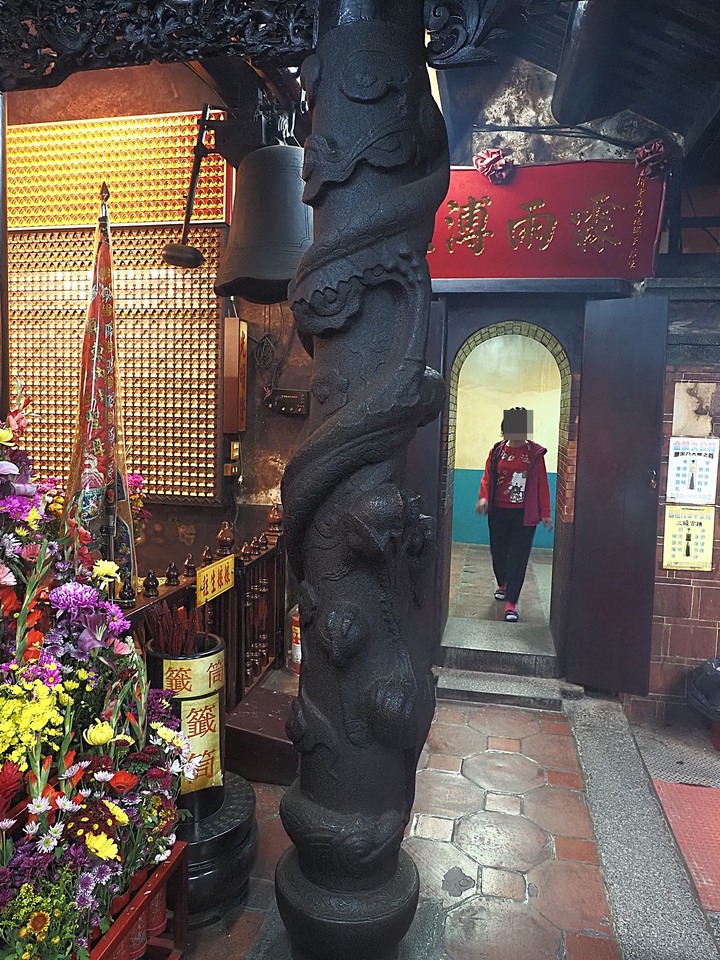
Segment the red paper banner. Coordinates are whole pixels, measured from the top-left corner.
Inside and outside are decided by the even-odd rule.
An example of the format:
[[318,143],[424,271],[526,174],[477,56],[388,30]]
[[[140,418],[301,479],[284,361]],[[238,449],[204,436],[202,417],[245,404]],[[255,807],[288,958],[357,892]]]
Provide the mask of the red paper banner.
[[653,276],[655,251],[660,230],[664,181],[643,179],[632,161],[590,161],[517,167],[511,181],[495,185],[474,168],[452,168],[449,191],[438,211],[428,261],[432,279],[578,277],[643,278]]

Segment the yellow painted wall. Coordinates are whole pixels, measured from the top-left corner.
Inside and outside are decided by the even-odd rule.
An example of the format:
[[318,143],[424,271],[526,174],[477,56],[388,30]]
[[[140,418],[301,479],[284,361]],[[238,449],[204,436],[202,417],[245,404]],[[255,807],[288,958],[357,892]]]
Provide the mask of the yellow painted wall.
[[520,335],[503,335],[481,343],[469,354],[460,371],[458,394],[455,469],[483,469],[489,449],[501,438],[500,427],[504,409],[521,406],[533,411],[534,432],[531,438],[547,448],[546,465],[549,473],[557,472],[557,460],[561,386],[558,366],[552,354],[539,342]]

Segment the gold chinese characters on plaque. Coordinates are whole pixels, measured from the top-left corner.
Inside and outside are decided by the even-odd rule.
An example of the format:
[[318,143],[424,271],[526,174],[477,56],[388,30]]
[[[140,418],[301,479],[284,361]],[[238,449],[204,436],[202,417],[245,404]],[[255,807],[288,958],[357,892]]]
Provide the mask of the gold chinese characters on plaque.
[[712,570],[713,558],[713,543],[715,519],[715,506],[684,506],[669,504],[665,508],[665,518],[663,556],[663,568],[708,571]]
[[224,650],[220,649],[215,655],[199,657],[185,657],[177,659],[168,659],[163,661],[163,685],[165,689],[173,691],[176,699],[189,699],[206,696],[216,692],[224,686]]
[[191,781],[183,778],[181,792],[185,794],[209,787],[222,785],[222,774],[220,736],[220,702],[219,693],[202,699],[184,701],[181,706],[181,729],[191,743],[192,756],[198,763],[196,775]]
[[235,560],[234,555],[230,555],[198,569],[196,576],[196,605],[200,606],[230,589],[234,586]]

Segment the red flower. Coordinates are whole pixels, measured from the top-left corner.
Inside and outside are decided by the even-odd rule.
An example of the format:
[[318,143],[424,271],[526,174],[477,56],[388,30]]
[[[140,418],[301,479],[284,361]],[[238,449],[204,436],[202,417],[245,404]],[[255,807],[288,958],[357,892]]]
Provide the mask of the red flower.
[[147,772],[147,778],[155,780],[162,780],[166,774],[166,770],[161,768],[155,767],[151,767]]
[[479,154],[473,157],[473,166],[493,184],[501,184],[509,181],[514,173],[514,162],[512,158],[505,156],[503,151],[499,149],[483,151]]
[[5,761],[0,768],[0,819],[4,818],[5,815],[9,809],[14,796],[22,783],[22,774],[18,766],[12,761]]
[[0,586],[0,604],[2,607],[2,613],[5,618],[9,618],[21,609],[21,605],[14,588],[7,586]]
[[119,794],[124,794],[135,787],[138,782],[138,777],[134,774],[128,771],[120,770],[115,772],[112,778],[109,782],[113,789]]

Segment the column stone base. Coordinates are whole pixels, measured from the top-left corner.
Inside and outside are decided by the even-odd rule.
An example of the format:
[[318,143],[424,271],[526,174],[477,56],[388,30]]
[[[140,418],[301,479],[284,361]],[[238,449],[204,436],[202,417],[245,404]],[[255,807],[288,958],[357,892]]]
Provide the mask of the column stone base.
[[397,960],[398,945],[409,929],[416,910],[419,893],[419,876],[412,858],[401,849],[396,875],[389,881],[371,890],[347,893],[324,889],[308,881],[300,870],[297,853],[294,846],[283,854],[276,867],[276,896],[280,914],[292,940],[292,960]]

